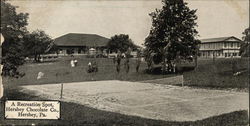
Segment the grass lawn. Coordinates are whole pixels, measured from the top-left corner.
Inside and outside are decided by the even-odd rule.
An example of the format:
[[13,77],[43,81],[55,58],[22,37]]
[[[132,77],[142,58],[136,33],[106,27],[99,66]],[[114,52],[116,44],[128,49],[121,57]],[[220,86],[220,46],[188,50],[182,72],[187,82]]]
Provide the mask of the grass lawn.
[[[92,79],[97,80],[116,80],[137,81],[141,81],[150,80],[168,77],[176,75],[172,74],[168,74],[162,75],[160,71],[158,74],[153,73],[151,74],[146,73],[147,66],[145,62],[141,62],[140,71],[136,74],[135,65],[135,60],[131,59],[130,62],[130,69],[129,74],[125,72],[123,63],[122,61],[121,72],[119,73],[116,72],[116,67],[113,63],[112,59],[102,58],[97,58],[96,61],[97,61],[99,70],[96,74],[92,73],[87,73],[87,65],[89,61],[93,61],[94,59],[89,58],[75,57],[78,61],[78,66],[73,68],[70,67],[70,57],[64,57],[59,59],[55,62],[35,63],[28,63],[20,67],[20,71],[25,72],[26,75],[24,77],[17,79],[7,78],[3,78],[4,87],[8,86],[12,87],[16,85],[26,85],[60,83],[74,82],[91,81]],[[215,62],[211,59],[198,59],[198,68],[194,71],[194,63],[182,63],[177,65],[184,72],[179,74],[184,74],[184,84],[190,86],[200,87],[221,88],[231,88],[248,89],[249,77],[249,73],[248,64],[249,59],[245,58],[241,58],[237,59],[215,59]],[[237,76],[233,76],[232,63],[233,61],[236,65],[236,71],[243,71],[243,73]],[[43,78],[37,81],[37,76],[38,72],[42,72],[45,74]],[[155,65],[155,71],[160,70],[159,65]]]
[[[3,78],[3,83],[7,86],[17,85],[40,84],[59,83],[74,82],[91,81],[92,76],[94,80],[118,80],[137,81],[148,80],[166,77],[173,76],[173,74],[171,75],[163,75],[147,74],[145,73],[145,69],[147,69],[146,63],[142,62],[140,67],[140,71],[136,74],[135,64],[135,60],[130,60],[130,69],[129,73],[125,73],[123,61],[122,60],[122,64],[120,73],[116,73],[116,67],[113,63],[112,59],[102,58],[98,58],[96,59],[98,66],[99,71],[95,74],[91,73],[87,73],[87,69],[88,67],[87,65],[89,61],[93,61],[95,59],[76,57],[78,63],[77,67],[71,68],[70,63],[71,58],[69,57],[64,57],[59,59],[55,62],[39,63],[28,63],[20,67],[20,71],[25,73],[26,75],[24,77],[17,79]],[[38,72],[42,72],[45,74],[43,78],[39,80],[37,80],[37,76]]]
[[[147,68],[146,63],[142,63],[140,69],[139,74],[135,72],[135,60],[130,60],[130,70],[128,74],[124,71],[123,65],[121,72],[118,74],[114,65],[111,59],[96,59],[100,70],[95,75],[87,73],[87,65],[89,61],[94,60],[79,57],[77,58],[78,62],[78,66],[74,68],[69,67],[71,58],[64,57],[55,62],[39,63],[40,64],[28,63],[20,67],[20,71],[24,71],[26,75],[22,78],[17,79],[3,78],[3,81],[5,89],[5,98],[12,99],[27,100],[25,99],[34,100],[45,100],[30,94],[26,94],[19,92],[19,85],[58,83],[85,81],[91,81],[92,76],[96,80],[111,80],[118,79],[116,80],[139,81],[157,79],[171,76],[175,76],[173,74],[163,75],[151,74],[147,74],[143,71]],[[174,126],[201,126],[199,125],[208,126],[223,126],[248,125],[248,115],[246,110],[238,111],[217,116],[193,122],[182,122],[166,121],[147,119],[138,117],[119,114],[95,109],[73,103],[66,102],[62,102],[62,120],[56,120],[3,120],[3,101],[1,101],[0,108],[0,124],[15,124],[30,125],[34,123],[38,125],[78,125],[82,124],[89,125],[155,125],[161,125],[165,126],[169,125]],[[214,63],[210,60],[199,60],[199,65],[197,71],[192,71],[193,64],[186,63],[180,64],[188,70],[192,70],[183,73],[185,81],[185,85],[201,87],[238,88],[248,88],[248,71],[238,76],[232,76],[231,61],[230,59],[217,59]],[[236,59],[238,70],[247,70],[247,59]],[[37,80],[37,75],[40,71],[46,74],[41,80]]]
[[[97,125],[108,126],[113,125],[118,126],[122,125],[131,126],[139,126],[143,125],[146,126],[177,126],[244,126],[249,123],[248,118],[248,112],[245,110],[228,113],[196,121],[179,122],[173,121],[167,121],[147,119],[134,116],[123,115],[118,113],[103,111],[91,108],[74,103],[64,102],[61,103],[62,109],[61,120],[4,120],[3,110],[4,112],[3,106],[4,102],[1,100],[0,107],[0,124],[7,125],[13,125],[11,124],[20,125],[32,125],[30,124],[42,125]],[[47,100],[42,98],[36,97],[31,94],[25,94],[18,91],[18,89],[12,89],[6,94],[9,99],[30,100]]]
[[[230,88],[247,89],[248,91],[249,83],[249,59],[245,58],[242,58],[238,59],[215,59],[215,61],[211,60],[199,60],[198,64],[199,64],[197,69],[192,71],[188,71],[183,73],[184,77],[184,84],[190,86],[200,87],[221,88]],[[242,71],[242,74],[235,76],[233,75],[232,62],[233,64],[234,62],[236,71]]]

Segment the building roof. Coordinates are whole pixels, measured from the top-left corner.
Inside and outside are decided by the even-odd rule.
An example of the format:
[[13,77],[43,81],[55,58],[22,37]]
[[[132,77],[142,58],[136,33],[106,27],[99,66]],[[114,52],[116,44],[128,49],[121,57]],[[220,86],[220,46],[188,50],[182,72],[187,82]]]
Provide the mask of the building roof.
[[74,33],[70,33],[59,37],[55,39],[54,44],[56,44],[58,46],[82,46],[97,47],[106,46],[108,44],[109,40],[110,39],[94,34],[86,34]]
[[229,41],[241,41],[239,42],[243,41],[233,36],[228,36],[230,37],[223,37],[213,38],[205,39],[201,39],[201,43],[207,43],[216,42]]

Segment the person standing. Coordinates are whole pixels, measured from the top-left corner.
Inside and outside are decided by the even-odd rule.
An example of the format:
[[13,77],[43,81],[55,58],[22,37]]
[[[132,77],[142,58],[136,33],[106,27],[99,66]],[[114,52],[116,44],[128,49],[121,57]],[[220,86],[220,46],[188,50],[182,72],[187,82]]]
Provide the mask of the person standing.
[[130,66],[129,65],[129,56],[127,54],[125,57],[125,65],[124,63],[126,72],[127,74],[129,71]]
[[75,66],[77,66],[78,61],[75,59],[74,62]]
[[92,68],[93,66],[93,72],[96,72],[94,73],[98,72],[98,66],[96,61],[94,61],[93,64]]
[[92,72],[92,63],[90,61],[88,64],[88,71],[87,69],[88,73],[90,73]]
[[172,64],[173,68],[173,73],[176,73],[176,64],[174,60],[173,62],[173,66]]
[[137,53],[136,67],[136,72],[138,73],[139,72],[139,68],[141,63],[141,55],[139,50]]
[[93,64],[94,63],[90,62],[88,64],[88,73],[90,73],[91,78],[92,82],[94,80],[94,76],[93,72],[94,74],[94,69]]
[[113,64],[117,63],[116,62],[116,56],[114,56],[113,60]]
[[119,74],[120,71],[120,67],[121,59],[121,55],[120,50],[117,55],[117,61],[116,59],[117,62],[116,69]]
[[75,63],[73,59],[70,61],[71,67],[75,67]]

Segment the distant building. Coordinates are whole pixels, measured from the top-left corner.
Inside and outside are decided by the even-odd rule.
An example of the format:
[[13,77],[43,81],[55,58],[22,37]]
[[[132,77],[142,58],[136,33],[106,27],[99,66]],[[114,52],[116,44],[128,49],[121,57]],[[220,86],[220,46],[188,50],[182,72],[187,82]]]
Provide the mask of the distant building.
[[107,49],[107,47],[106,47],[109,41],[109,39],[95,34],[84,34],[74,33],[70,33],[59,37],[55,39],[54,43],[58,48],[58,54],[61,55],[67,55],[71,54],[76,55],[80,55],[89,54],[89,52],[94,50],[95,51],[98,53],[104,53]]
[[211,58],[215,57],[220,58],[240,57],[239,53],[240,47],[240,46],[242,42],[241,40],[233,36],[229,37],[223,37],[217,38],[203,39],[201,40],[200,49],[200,57],[203,58]]

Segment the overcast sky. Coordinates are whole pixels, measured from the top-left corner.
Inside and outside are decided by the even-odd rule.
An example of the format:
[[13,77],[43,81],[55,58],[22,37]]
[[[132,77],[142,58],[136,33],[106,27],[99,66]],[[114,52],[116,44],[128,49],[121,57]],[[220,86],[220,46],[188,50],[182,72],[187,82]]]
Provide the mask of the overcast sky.
[[[137,44],[141,45],[148,34],[151,26],[151,19],[148,14],[158,8],[162,8],[161,0],[136,0],[132,1],[126,0],[127,1],[99,0],[90,1],[76,0],[13,0],[10,2],[14,5],[19,6],[18,11],[21,12],[25,12],[29,13],[29,23],[28,28],[30,31],[38,29],[43,30],[53,38],[55,38],[68,33],[81,33],[98,34],[108,38],[116,34],[129,34],[131,39]],[[235,36],[241,39],[243,30],[249,26],[249,1],[247,0],[195,0],[187,0],[188,6],[192,9],[197,9],[198,20],[197,21],[199,26],[197,28],[201,39],[204,38],[228,36]]]

